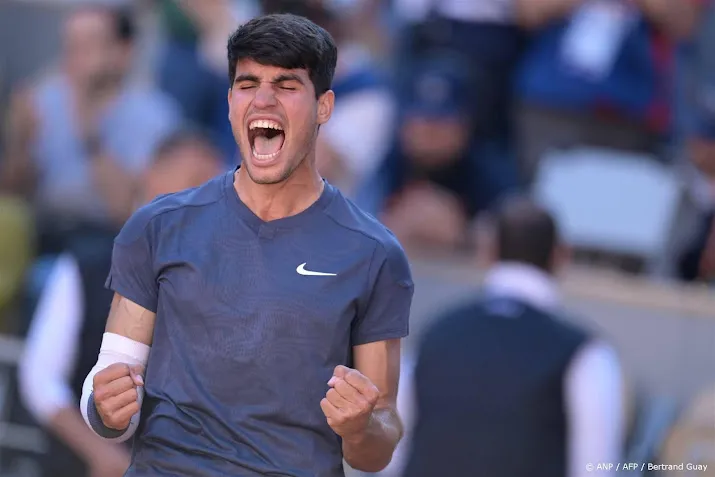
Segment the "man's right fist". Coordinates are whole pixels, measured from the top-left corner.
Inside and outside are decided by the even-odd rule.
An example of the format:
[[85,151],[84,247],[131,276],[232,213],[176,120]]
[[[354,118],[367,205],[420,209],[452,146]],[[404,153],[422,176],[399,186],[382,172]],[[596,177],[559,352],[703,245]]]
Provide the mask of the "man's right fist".
[[93,379],[93,397],[95,405],[104,425],[109,428],[121,431],[125,430],[129,425],[131,418],[140,411],[139,395],[136,388],[144,385],[143,379],[144,367],[140,365],[131,365],[120,363],[116,363],[98,372]]

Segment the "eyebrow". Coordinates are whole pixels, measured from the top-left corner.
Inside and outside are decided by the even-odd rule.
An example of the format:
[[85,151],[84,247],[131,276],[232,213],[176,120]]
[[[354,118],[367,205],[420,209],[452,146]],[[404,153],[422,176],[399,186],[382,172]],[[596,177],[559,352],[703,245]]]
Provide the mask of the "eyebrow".
[[296,74],[290,73],[286,73],[278,76],[273,79],[272,83],[274,84],[291,81],[295,81],[303,85],[304,83],[300,76]]
[[[276,84],[289,81],[295,81],[304,86],[304,82],[301,77],[296,74],[290,73],[285,73],[277,76],[272,79],[271,83]],[[259,83],[260,79],[256,75],[250,74],[241,74],[235,77],[234,83],[239,83],[245,81],[255,83]]]
[[241,75],[236,76],[234,80],[234,83],[244,82],[245,81],[257,83],[260,82],[259,78],[256,76],[252,74],[239,74]]

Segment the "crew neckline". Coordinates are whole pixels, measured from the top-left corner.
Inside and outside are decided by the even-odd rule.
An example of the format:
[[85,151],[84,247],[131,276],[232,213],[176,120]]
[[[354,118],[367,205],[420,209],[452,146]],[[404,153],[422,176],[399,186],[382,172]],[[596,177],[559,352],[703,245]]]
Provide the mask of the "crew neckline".
[[337,190],[323,178],[324,187],[320,197],[304,210],[293,215],[268,221],[264,220],[255,214],[240,198],[234,184],[235,173],[239,170],[240,165],[226,173],[224,184],[229,201],[233,203],[241,219],[248,225],[255,230],[259,230],[292,228],[298,226],[306,220],[323,211],[332,200]]

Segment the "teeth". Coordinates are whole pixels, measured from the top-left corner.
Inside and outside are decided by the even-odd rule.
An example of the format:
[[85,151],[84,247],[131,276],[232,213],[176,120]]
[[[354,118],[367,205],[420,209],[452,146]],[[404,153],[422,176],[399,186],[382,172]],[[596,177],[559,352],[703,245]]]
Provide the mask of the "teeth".
[[274,153],[270,154],[258,154],[254,148],[252,151],[253,156],[260,160],[267,160],[273,158],[279,154],[280,150]]
[[272,120],[253,120],[249,125],[249,129],[252,130],[257,128],[261,128],[278,130],[282,131],[283,129],[278,123]]

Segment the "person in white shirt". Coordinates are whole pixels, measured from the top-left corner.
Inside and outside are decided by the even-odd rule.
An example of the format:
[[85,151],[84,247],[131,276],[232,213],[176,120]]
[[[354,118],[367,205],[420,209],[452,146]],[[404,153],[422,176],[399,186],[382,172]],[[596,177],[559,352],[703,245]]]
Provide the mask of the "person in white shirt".
[[[445,317],[447,325],[436,324],[421,348],[434,351],[435,329],[444,337],[447,328],[460,320],[510,320],[518,326],[520,318],[531,319],[535,314],[523,310],[533,309],[547,316],[559,317],[561,302],[558,287],[553,274],[564,265],[566,253],[558,242],[555,223],[547,212],[527,200],[515,199],[506,202],[496,217],[496,239],[489,255],[491,265],[485,279],[484,288],[487,303],[493,299],[492,310],[484,316],[476,316],[465,307],[461,318],[458,310]],[[623,450],[625,431],[625,394],[622,369],[615,349],[601,338],[591,338],[582,341],[570,358],[561,378],[561,398],[566,425],[563,473],[557,474],[569,477],[585,477],[591,474],[589,464],[618,462]],[[425,359],[435,359],[431,353],[429,357],[417,356],[417,367],[403,364],[400,393],[401,406],[399,410],[405,424],[406,435],[396,452],[392,463],[380,476],[413,475],[414,468],[410,465],[415,458],[424,465],[425,461],[414,454],[421,450],[448,469],[452,463],[438,461],[445,456],[439,450],[427,449],[414,441],[430,426],[426,421],[441,420],[446,429],[451,427],[449,411],[442,415],[429,406],[434,395],[441,394],[428,385]],[[481,388],[478,393],[493,397],[486,399],[487,404],[509,398],[510,386],[496,384]],[[464,436],[457,433],[434,436],[448,447],[464,442]],[[468,393],[472,389],[464,380],[470,379],[470,363],[464,363],[459,388]],[[475,409],[473,414],[462,414],[467,426],[480,427],[480,422],[469,423],[471,417],[489,413],[489,409]],[[513,448],[507,445],[506,453],[518,461],[519,439],[515,434]],[[548,271],[531,258],[545,256],[555,266]],[[461,458],[480,467],[477,448],[472,456],[451,456],[452,460]],[[437,371],[451,376],[446,356],[443,363],[431,363]],[[516,359],[541,360],[541,355],[519,356],[519,351],[515,351]],[[551,439],[554,430],[545,428],[539,434],[544,439]],[[615,469],[599,471],[599,475],[615,475]],[[541,475],[533,462],[530,475]],[[460,347],[456,340],[451,345],[450,354]],[[512,377],[517,380],[529,379],[526,373]],[[421,409],[435,414],[430,416],[420,416]],[[545,408],[553,403],[539,401]],[[431,399],[425,396],[429,388]],[[557,333],[563,333],[557,324]],[[510,356],[508,348],[503,354]],[[480,446],[489,448],[492,443]],[[509,346],[506,340],[501,346]],[[500,450],[497,443],[494,451]]]
[[[98,255],[88,259],[84,252],[86,244],[67,251],[58,258],[44,288],[33,317],[19,369],[20,392],[23,403],[33,416],[51,435],[53,444],[51,454],[42,464],[49,477],[118,477],[123,476],[131,460],[127,448],[106,441],[97,437],[84,421],[77,404],[84,374],[80,369],[83,365],[85,350],[91,356],[90,369],[95,363],[112,294],[103,288],[103,282],[109,272],[112,236],[107,234]],[[201,135],[182,131],[166,139],[155,152],[154,159],[143,179],[143,203],[157,196],[197,186],[220,173],[222,160],[220,155]],[[82,377],[77,387],[75,377],[78,373]],[[85,283],[88,279],[97,282],[93,284]]]

